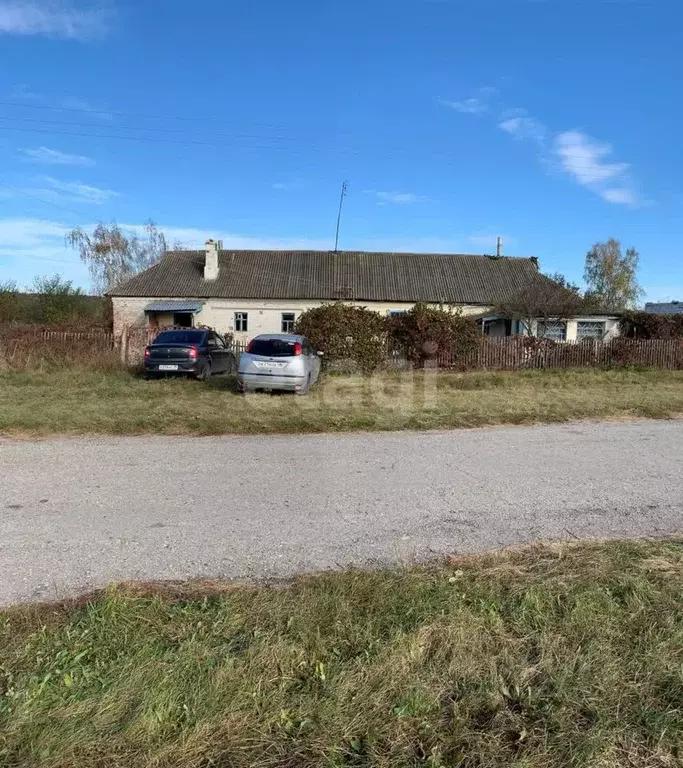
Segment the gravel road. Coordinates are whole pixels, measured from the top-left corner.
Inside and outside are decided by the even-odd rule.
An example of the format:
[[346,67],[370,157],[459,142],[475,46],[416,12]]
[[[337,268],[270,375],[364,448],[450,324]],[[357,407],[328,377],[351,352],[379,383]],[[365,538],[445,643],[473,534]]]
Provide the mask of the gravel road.
[[683,422],[641,422],[628,424],[479,429],[444,432],[297,436],[193,438],[169,437],[62,439],[27,442],[0,440],[0,604],[66,596],[113,581],[130,579],[237,578],[283,577],[300,571],[421,560],[445,553],[467,553],[537,540],[662,535],[683,531]]

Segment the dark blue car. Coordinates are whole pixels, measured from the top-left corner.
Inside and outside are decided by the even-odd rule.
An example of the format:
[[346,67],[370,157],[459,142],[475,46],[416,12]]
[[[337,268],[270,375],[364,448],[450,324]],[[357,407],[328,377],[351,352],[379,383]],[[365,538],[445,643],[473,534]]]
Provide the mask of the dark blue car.
[[155,338],[154,342],[146,347],[144,355],[145,372],[148,378],[170,374],[182,374],[191,376],[205,382],[213,373],[233,373],[236,369],[236,359],[234,353],[230,350],[221,336],[213,331],[206,329],[180,329],[163,331]]

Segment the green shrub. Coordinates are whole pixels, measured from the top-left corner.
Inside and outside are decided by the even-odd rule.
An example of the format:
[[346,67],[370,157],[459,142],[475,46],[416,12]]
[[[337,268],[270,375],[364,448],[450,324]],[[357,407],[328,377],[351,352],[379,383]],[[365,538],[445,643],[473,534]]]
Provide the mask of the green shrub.
[[378,368],[385,360],[386,319],[379,314],[366,308],[335,302],[308,310],[299,317],[296,324],[296,332],[305,335],[315,347],[324,352],[326,362],[360,370],[363,374],[369,374]]
[[406,354],[407,358],[416,363],[445,354],[449,355],[453,361],[474,349],[482,340],[482,334],[474,319],[462,315],[460,310],[450,307],[433,308],[418,302],[407,312],[391,316],[388,320],[388,336],[394,346]]
[[71,281],[63,280],[58,273],[53,276],[37,278],[35,280],[35,290],[38,295],[39,321],[45,324],[59,324],[72,323],[82,318],[91,315],[91,311],[87,298],[79,287],[74,287]]
[[17,286],[15,282],[11,281],[0,283],[0,323],[5,324],[17,321],[19,307],[19,295]]

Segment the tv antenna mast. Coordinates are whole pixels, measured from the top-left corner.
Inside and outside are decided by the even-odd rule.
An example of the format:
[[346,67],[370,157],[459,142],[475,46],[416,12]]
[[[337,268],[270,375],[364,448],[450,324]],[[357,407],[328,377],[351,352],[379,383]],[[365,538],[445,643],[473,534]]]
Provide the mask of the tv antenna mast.
[[343,202],[346,195],[348,186],[348,182],[344,181],[342,184],[338,211],[338,215],[337,219],[335,241],[334,252],[338,252],[338,245],[340,225],[342,210],[343,206]]

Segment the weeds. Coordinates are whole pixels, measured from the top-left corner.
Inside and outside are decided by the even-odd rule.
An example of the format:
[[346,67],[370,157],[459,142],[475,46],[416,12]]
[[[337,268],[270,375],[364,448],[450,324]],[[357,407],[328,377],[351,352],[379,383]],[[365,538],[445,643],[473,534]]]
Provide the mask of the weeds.
[[283,588],[201,585],[122,587],[64,605],[11,609],[0,620],[0,761],[4,766],[157,768],[350,766],[503,768],[662,767],[680,765],[683,746],[683,608],[683,545],[678,541],[535,547],[526,551],[457,559],[436,567],[378,572],[340,572],[300,578]]
[[206,384],[174,378],[148,382],[114,365],[110,371],[94,371],[83,367],[57,368],[42,372],[29,371],[0,374],[0,432],[10,435],[89,434],[187,434],[191,435],[336,432],[471,427],[488,425],[546,423],[588,419],[673,418],[683,414],[683,371],[567,371],[451,374],[447,373],[387,373],[368,378],[353,376],[327,376],[305,398],[263,394],[240,396],[231,377],[215,377]]

